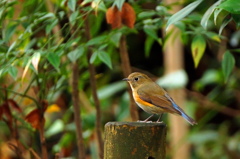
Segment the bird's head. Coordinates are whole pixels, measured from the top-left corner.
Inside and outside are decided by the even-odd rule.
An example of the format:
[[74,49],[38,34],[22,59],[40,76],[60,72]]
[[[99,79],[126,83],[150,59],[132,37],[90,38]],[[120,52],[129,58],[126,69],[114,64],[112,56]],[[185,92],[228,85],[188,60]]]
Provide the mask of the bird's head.
[[145,83],[151,82],[152,81],[147,75],[137,72],[133,72],[135,73],[131,73],[128,77],[123,79],[123,80],[128,82],[132,88],[132,89],[136,88]]

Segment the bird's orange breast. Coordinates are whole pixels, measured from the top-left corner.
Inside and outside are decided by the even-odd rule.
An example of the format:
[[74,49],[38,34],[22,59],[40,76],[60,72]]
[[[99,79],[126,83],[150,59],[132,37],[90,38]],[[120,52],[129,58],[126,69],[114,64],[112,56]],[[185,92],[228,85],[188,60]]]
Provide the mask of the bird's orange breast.
[[145,106],[154,107],[154,105],[141,99],[137,93],[135,92],[134,91],[133,95],[135,102]]

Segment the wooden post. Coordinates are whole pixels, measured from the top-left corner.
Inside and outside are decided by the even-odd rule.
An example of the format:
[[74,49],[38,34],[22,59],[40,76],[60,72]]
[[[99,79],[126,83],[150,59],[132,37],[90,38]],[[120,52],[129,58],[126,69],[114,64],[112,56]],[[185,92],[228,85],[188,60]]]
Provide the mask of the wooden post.
[[105,126],[105,132],[104,155],[104,159],[165,159],[166,137],[166,125],[162,123],[154,123],[132,122],[108,122]]

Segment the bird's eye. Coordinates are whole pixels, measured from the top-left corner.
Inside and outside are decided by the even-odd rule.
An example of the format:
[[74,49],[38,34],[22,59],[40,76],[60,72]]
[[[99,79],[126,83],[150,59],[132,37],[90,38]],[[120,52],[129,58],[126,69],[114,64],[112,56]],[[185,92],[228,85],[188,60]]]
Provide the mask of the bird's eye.
[[140,79],[137,77],[135,77],[134,80],[137,81]]

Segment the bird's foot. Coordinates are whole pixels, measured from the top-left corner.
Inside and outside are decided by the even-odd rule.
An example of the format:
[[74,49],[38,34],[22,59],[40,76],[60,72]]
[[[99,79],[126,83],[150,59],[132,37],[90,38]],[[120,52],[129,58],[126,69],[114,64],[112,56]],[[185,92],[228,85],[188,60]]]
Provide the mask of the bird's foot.
[[163,121],[156,121],[156,123],[163,123]]
[[148,121],[144,120],[143,121],[139,120],[136,122],[147,123],[152,123],[152,121]]

